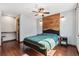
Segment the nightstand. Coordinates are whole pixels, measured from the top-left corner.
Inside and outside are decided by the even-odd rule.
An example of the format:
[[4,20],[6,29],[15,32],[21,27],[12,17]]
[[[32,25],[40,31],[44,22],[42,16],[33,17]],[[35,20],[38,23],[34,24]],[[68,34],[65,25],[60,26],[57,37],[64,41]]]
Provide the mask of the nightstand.
[[60,37],[60,45],[63,45],[67,47],[68,43],[68,41],[67,37]]

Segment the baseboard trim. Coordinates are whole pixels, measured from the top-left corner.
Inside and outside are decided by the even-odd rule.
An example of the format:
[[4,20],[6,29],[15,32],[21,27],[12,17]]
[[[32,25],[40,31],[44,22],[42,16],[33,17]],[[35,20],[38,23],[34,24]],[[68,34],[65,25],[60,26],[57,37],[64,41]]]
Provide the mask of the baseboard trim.
[[3,43],[14,41],[16,41],[16,39],[12,39],[12,40],[3,41]]
[[69,44],[67,45],[70,46],[77,47],[75,45]]

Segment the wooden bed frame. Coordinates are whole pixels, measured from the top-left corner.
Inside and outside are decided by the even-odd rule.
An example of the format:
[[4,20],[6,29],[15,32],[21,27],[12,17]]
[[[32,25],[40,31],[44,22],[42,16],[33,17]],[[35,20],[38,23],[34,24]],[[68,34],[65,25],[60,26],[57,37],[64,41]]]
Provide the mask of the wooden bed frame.
[[[23,41],[23,45],[30,47],[33,49],[34,49],[40,52],[46,56],[47,56],[47,50],[45,49],[41,49],[37,46],[32,43]],[[58,34],[59,36],[59,31],[55,31],[50,29],[48,30],[43,31],[43,33],[51,33]],[[23,46],[23,48],[24,48],[24,47]]]
[[[35,50],[39,51],[40,52],[46,56],[47,56],[47,52],[46,49],[41,49],[37,46],[29,42],[27,42],[23,41],[23,44],[30,47]],[[24,51],[24,46],[23,49]]]

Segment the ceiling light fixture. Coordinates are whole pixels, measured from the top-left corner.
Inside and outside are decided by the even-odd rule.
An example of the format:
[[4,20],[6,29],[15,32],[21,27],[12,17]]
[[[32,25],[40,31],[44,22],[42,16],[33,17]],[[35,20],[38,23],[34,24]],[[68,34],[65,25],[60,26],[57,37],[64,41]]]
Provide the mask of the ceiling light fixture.
[[49,12],[45,11],[46,10],[42,7],[38,8],[38,6],[37,4],[34,6],[37,6],[36,8],[37,8],[35,11],[31,11],[37,14],[34,15],[36,16],[40,15],[38,16],[44,16],[45,14],[49,14]]

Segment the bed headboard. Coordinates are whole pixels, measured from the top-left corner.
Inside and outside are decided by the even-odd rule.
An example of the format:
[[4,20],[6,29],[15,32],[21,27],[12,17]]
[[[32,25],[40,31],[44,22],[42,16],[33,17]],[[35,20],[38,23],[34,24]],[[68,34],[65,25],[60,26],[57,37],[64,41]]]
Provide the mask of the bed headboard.
[[59,31],[54,30],[50,29],[46,29],[48,30],[44,30],[43,33],[51,33],[59,35]]

